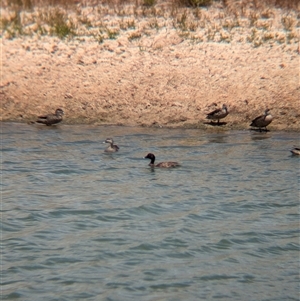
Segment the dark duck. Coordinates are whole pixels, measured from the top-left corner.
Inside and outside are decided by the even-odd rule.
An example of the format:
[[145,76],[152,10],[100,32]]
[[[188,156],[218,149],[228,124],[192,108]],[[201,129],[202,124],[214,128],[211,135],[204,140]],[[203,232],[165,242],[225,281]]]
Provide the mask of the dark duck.
[[148,153],[144,158],[150,159],[151,160],[149,164],[150,167],[168,168],[172,168],[175,167],[180,166],[178,162],[162,162],[157,164],[153,163],[155,162],[155,158],[154,154],[150,153]]
[[48,126],[50,126],[59,123],[63,120],[64,111],[62,109],[58,108],[55,112],[54,114],[50,114],[41,116],[38,116],[38,119],[35,121],[38,123],[44,124]]

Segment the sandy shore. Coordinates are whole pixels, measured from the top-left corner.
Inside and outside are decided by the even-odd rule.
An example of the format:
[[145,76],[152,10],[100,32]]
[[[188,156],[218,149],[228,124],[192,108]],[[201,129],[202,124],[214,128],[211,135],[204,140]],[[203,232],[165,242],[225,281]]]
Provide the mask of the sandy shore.
[[107,124],[172,127],[212,128],[205,119],[207,113],[225,103],[231,111],[224,121],[223,129],[248,129],[252,119],[264,112],[265,108],[270,108],[274,119],[268,129],[273,130],[300,130],[299,43],[266,43],[256,47],[246,41],[233,41],[229,43],[204,41],[198,42],[183,38],[176,29],[166,27],[144,36],[137,40],[129,40],[124,34],[120,34],[114,39],[107,39],[100,43],[89,37],[78,39],[62,39],[50,36],[22,36],[12,39],[2,38],[2,71],[0,92],[2,121],[30,122],[38,115],[54,112],[57,107],[64,108],[65,113],[64,124]]

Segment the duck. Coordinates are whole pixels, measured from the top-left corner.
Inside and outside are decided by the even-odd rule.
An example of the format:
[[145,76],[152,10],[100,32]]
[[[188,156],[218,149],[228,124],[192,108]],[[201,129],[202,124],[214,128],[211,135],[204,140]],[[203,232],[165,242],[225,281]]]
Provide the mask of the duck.
[[147,156],[143,157],[146,159],[150,159],[152,161],[149,164],[150,167],[168,168],[172,168],[175,167],[180,166],[178,162],[163,162],[156,164],[154,164],[155,160],[155,155],[152,153],[148,153]]
[[216,120],[218,121],[217,124],[219,124],[219,120],[225,118],[229,113],[228,108],[225,103],[222,107],[220,110],[220,108],[213,111],[208,114],[207,113],[206,119],[212,120]]
[[271,114],[270,113],[270,109],[267,108],[264,113],[264,114],[259,116],[252,120],[252,123],[249,125],[253,127],[258,127],[260,132],[263,131],[260,129],[265,128],[265,131],[267,131],[267,126],[272,122],[273,118]]
[[108,138],[102,143],[107,143],[111,144],[103,151],[108,152],[116,152],[120,149],[119,148],[118,146],[114,144],[114,142],[112,138]]
[[291,150],[290,150],[293,155],[300,155],[300,148],[295,147]]
[[64,115],[64,111],[62,109],[58,108],[55,112],[54,114],[50,114],[41,116],[38,116],[38,119],[36,121],[37,123],[41,123],[46,125],[49,126],[56,124],[61,122],[63,118],[61,117]]

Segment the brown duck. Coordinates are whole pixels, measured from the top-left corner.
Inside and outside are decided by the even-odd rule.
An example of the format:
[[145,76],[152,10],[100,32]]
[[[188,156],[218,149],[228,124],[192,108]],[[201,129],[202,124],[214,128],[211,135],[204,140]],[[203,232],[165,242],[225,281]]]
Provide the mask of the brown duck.
[[49,126],[59,123],[62,121],[62,116],[64,115],[64,111],[62,109],[58,108],[55,112],[54,114],[50,114],[42,116],[38,116],[37,123],[41,123],[46,125]]
[[261,132],[261,128],[265,128],[266,132],[267,130],[267,128],[266,127],[272,122],[273,118],[271,114],[270,113],[270,109],[267,108],[264,114],[259,116],[254,119],[250,125],[250,126],[254,127],[258,127],[260,132]]
[[220,108],[213,111],[208,114],[207,115],[206,119],[212,120],[216,120],[218,121],[217,123],[219,124],[219,120],[225,118],[229,113],[227,106],[224,103],[221,109]]
[[150,159],[152,161],[149,164],[150,167],[168,168],[176,167],[180,165],[179,164],[178,162],[162,162],[157,164],[153,163],[155,162],[155,158],[154,154],[150,153],[148,153],[144,158]]

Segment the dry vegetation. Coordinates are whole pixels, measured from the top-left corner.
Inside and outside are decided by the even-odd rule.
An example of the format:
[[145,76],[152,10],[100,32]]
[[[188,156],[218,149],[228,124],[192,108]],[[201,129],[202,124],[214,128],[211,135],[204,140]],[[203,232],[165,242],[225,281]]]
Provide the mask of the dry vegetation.
[[86,41],[92,39],[102,43],[106,40],[124,36],[131,42],[139,43],[144,36],[152,36],[163,30],[176,30],[181,37],[194,43],[210,42],[239,43],[249,43],[256,47],[266,43],[290,44],[299,42],[300,12],[300,5],[298,0],[267,0],[263,1],[255,0],[250,1],[246,0],[235,1],[231,0],[216,1],[208,0],[172,0],[168,1],[144,0],[105,0],[101,1],[51,0],[47,1],[31,0],[9,0],[2,2],[1,13],[1,23],[2,36],[7,39],[12,39],[19,36],[35,36],[40,37],[45,35],[56,36],[62,39],[74,39]]

